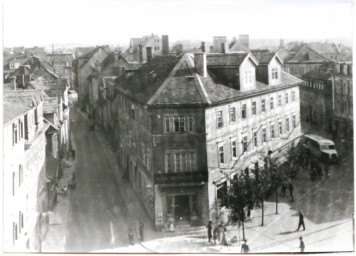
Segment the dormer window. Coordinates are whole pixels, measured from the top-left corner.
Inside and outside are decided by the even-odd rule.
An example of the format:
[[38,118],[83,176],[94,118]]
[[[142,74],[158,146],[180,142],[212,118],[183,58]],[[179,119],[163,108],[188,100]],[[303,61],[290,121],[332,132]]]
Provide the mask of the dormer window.
[[248,70],[244,72],[245,79],[245,83],[251,83],[252,81],[252,71],[250,70]]
[[272,79],[278,79],[278,68],[272,68]]

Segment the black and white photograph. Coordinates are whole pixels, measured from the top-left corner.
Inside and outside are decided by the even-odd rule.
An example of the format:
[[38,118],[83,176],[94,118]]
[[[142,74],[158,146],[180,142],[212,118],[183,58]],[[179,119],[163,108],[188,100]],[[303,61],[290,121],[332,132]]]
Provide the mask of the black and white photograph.
[[1,0],[2,62],[1,71],[2,125],[2,253],[165,254],[170,253],[227,254],[285,254],[338,253],[351,254],[355,253],[353,94],[353,39],[355,28],[355,0],[115,0],[11,0]]

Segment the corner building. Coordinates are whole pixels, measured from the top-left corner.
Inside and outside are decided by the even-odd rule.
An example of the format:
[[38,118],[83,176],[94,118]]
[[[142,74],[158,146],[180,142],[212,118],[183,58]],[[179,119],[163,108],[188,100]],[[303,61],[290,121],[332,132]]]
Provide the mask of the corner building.
[[250,166],[256,164],[264,153],[284,146],[300,135],[299,112],[299,88],[300,80],[282,71],[282,62],[276,54],[255,57],[251,54],[245,53],[213,54],[200,53],[195,55],[186,53],[180,56],[157,56],[134,73],[124,73],[116,79],[116,115],[118,119],[119,160],[122,168],[127,171],[125,175],[129,180],[158,229],[169,221],[173,221],[177,224],[201,225],[209,220],[209,209],[216,199],[225,199],[227,185],[227,175],[233,175]]

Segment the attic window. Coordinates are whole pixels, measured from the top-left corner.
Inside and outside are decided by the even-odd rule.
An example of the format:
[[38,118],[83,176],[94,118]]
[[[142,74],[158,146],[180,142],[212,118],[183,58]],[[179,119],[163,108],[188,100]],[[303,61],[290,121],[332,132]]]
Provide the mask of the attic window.
[[272,79],[278,79],[278,68],[272,68]]

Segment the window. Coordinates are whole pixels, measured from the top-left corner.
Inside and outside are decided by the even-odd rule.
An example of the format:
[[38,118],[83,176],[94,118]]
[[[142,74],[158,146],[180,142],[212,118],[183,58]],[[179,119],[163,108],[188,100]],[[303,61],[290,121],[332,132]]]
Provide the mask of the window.
[[274,107],[274,101],[273,97],[270,97],[270,109],[272,110]]
[[15,178],[15,172],[13,172],[12,175],[12,194],[14,197],[15,193],[15,183],[16,185]]
[[236,140],[234,140],[231,142],[232,146],[231,144],[232,148],[232,157],[235,158],[237,157],[237,147]]
[[230,115],[230,123],[235,123],[236,119],[236,114],[235,107],[230,107],[229,111]]
[[13,242],[15,245],[15,242],[18,238],[18,233],[17,232],[18,228],[17,227],[17,223],[16,225],[13,221]]
[[19,213],[19,233],[21,233],[21,229],[24,227],[23,222],[23,215],[21,211]]
[[19,165],[19,185],[20,187],[23,182],[23,169],[22,165]]
[[279,130],[279,134],[283,134],[282,120],[280,118],[278,121]]
[[223,127],[223,118],[222,114],[223,114],[222,110],[218,110],[220,111],[217,111],[217,128],[219,128]]
[[252,81],[252,71],[248,71],[248,82],[251,83]]
[[196,153],[193,151],[185,152],[187,151],[174,151],[172,152],[167,152],[165,155],[165,164],[166,162],[165,168],[165,172],[167,173],[182,172],[187,172],[196,171]]
[[188,131],[191,132],[193,131],[193,116],[188,116]]
[[12,131],[13,147],[16,143],[17,145],[18,139],[18,131],[17,124],[14,123],[12,126],[13,127]]
[[20,129],[19,134],[19,139],[23,139],[23,135],[25,135],[23,133],[24,129],[22,120],[19,120],[19,131]]
[[295,114],[293,114],[292,119],[292,125],[294,129],[296,126],[296,118]]
[[278,79],[278,68],[272,68],[272,79]]
[[184,132],[184,116],[174,116],[174,131],[177,132]]
[[167,133],[170,132],[170,127],[169,126],[170,122],[169,117],[165,117],[165,130]]
[[286,117],[286,124],[285,122],[286,128],[286,132],[289,132],[290,130],[289,121],[289,117]]
[[221,164],[225,163],[224,162],[224,149],[223,145],[219,146],[218,147],[219,162]]
[[265,99],[262,99],[261,102],[261,111],[264,112],[265,112]]
[[278,106],[282,106],[282,96],[280,95],[278,95]]
[[271,123],[270,127],[271,131],[271,139],[275,138],[275,130],[274,123]]
[[248,148],[247,136],[243,136],[243,152],[247,152]]
[[296,94],[294,90],[292,92],[292,101],[294,102],[296,99]]
[[242,104],[241,107],[241,113],[242,119],[245,119],[246,117],[246,104]]
[[262,129],[262,138],[263,142],[267,142],[266,129],[264,126]]
[[257,147],[258,145],[257,136],[257,132],[254,132],[253,134],[254,146]]
[[129,110],[129,116],[133,119],[135,119],[135,107],[132,103],[131,105],[131,108]]
[[285,104],[288,104],[289,100],[289,96],[288,93],[285,93]]
[[256,101],[255,101],[253,102],[252,103],[252,115],[256,115]]

